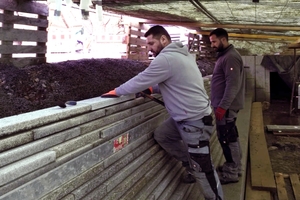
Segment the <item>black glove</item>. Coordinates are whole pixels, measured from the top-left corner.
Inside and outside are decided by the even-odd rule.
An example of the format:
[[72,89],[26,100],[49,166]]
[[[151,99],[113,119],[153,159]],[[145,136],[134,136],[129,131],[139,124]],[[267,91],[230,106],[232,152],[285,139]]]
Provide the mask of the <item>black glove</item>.
[[148,88],[141,92],[139,92],[135,94],[136,98],[143,97],[145,98],[146,97],[143,93],[150,95],[152,94],[152,87],[151,87],[149,88]]

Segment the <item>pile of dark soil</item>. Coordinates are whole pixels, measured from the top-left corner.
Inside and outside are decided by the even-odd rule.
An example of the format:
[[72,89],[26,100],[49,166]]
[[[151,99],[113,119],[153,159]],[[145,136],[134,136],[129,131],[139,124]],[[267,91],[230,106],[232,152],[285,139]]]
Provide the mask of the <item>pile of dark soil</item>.
[[[144,62],[121,59],[112,59],[107,58],[103,59],[90,59],[74,60],[55,63],[49,63],[21,68],[0,64],[0,118],[19,114],[32,111],[59,105],[63,102],[71,100],[77,101],[95,97],[99,97],[103,93],[107,92],[125,82],[145,69],[150,64]],[[211,72],[210,65],[206,63],[205,66],[202,61],[198,68],[204,76]]]
[[56,63],[46,63],[41,65],[31,66],[23,68],[18,68],[11,66],[0,64],[0,118],[32,111],[54,106],[56,106],[61,102],[72,100],[77,101],[90,98],[97,97],[106,92],[120,85],[145,69],[148,65],[142,62],[122,59],[84,59],[82,60],[75,60]]

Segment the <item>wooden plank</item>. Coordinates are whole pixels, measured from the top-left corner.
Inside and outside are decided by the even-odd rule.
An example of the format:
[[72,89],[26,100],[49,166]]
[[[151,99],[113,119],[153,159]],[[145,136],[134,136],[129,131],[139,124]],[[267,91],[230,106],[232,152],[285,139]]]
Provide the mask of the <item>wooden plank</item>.
[[147,26],[146,27],[143,23],[137,22],[131,22],[129,28],[141,29],[146,30],[144,29],[148,29]]
[[250,171],[252,171],[248,168],[250,168],[250,164],[248,164],[247,174],[246,183],[246,189],[245,200],[271,200],[271,195],[270,191],[256,190],[252,188],[251,183],[251,175]]
[[142,48],[144,47],[140,47],[130,46],[129,49],[129,51],[137,52],[141,52],[148,53],[148,51],[146,47]]
[[[12,29],[14,25],[9,23],[3,23],[2,26],[3,30]],[[2,40],[1,45],[13,45],[13,41],[11,40],[10,40],[1,39],[1,36],[0,39],[1,40]],[[13,16],[14,14],[14,12],[12,11],[4,10],[3,12],[6,16],[10,16],[8,15]],[[1,57],[4,58],[8,58],[6,59],[12,58],[12,54],[2,54]],[[5,33],[2,31],[0,31],[0,35],[3,34]]]
[[275,135],[282,136],[300,136],[300,132],[284,132],[280,131],[276,132],[278,131],[273,131],[274,136]]
[[14,24],[19,24],[32,26],[45,27],[47,28],[48,26],[48,20],[46,19],[42,20],[44,19],[31,18],[22,16],[9,15],[1,14],[0,12],[0,22]]
[[144,37],[144,35],[145,33],[138,30],[134,30],[130,28],[129,33],[129,35],[136,35],[134,36]]
[[276,186],[274,178],[274,175],[270,159],[265,136],[264,131],[263,121],[262,106],[261,102],[253,102],[252,107],[250,126],[249,141],[250,152],[251,174],[251,184],[254,189],[260,189],[265,190],[276,191]]
[[3,58],[1,56],[0,60],[0,63],[11,64],[14,66],[22,68],[22,67],[29,66],[33,65],[38,64],[46,63],[46,57],[34,57],[18,58]]
[[[46,42],[37,42],[37,46],[40,46],[41,48],[45,47],[47,50]],[[44,53],[37,52],[36,55],[36,57],[43,58],[47,57],[46,56],[46,54]],[[48,36],[47,29],[46,27],[45,27],[38,27],[38,31],[43,31],[47,33]],[[38,15],[38,19],[44,20],[48,18],[47,17],[42,15]],[[48,39],[47,37],[46,39]]]
[[295,200],[300,200],[300,185],[299,178],[298,174],[290,174],[290,179],[292,186],[294,194]]
[[300,49],[300,43],[292,43],[288,45],[288,48],[293,49]]
[[30,30],[16,29],[12,29],[0,28],[0,40],[15,41],[26,41],[43,42],[47,42],[47,33],[46,31]]
[[300,132],[300,126],[296,125],[266,125],[268,131],[273,131],[280,132],[278,131],[287,132]]
[[146,46],[146,40],[144,39],[130,37],[129,39],[129,43],[131,46],[131,44],[135,45]]
[[[244,38],[257,39],[277,39],[282,40],[293,41],[299,38],[299,36],[287,36],[264,34],[248,34],[232,33],[228,33],[228,35],[231,39],[235,38]],[[208,31],[200,31],[196,33],[199,34],[204,35],[208,35],[211,33]]]
[[276,171],[275,176],[276,181],[277,189],[278,200],[288,200],[287,192],[285,187],[285,183],[283,175],[281,173],[277,173]]
[[138,54],[132,54],[128,55],[127,59],[128,57],[128,59],[137,60],[147,60],[150,58],[146,55]]
[[36,1],[26,1],[8,0],[1,0],[0,3],[0,9],[13,11],[29,13],[42,15],[47,16],[48,16],[49,13],[47,4],[35,2]]
[[47,47],[45,46],[38,46],[20,45],[0,45],[0,53],[3,54],[21,53],[46,53],[47,51]]
[[[232,29],[230,28],[237,29],[252,29],[278,31],[300,31],[300,27],[298,26],[282,26],[266,25],[262,25],[242,24],[210,24],[198,22],[193,22],[177,21],[157,20],[144,20],[143,23],[146,24],[152,24],[171,25],[189,27],[202,27],[221,28],[225,28]],[[295,40],[299,41],[296,39],[295,39]]]

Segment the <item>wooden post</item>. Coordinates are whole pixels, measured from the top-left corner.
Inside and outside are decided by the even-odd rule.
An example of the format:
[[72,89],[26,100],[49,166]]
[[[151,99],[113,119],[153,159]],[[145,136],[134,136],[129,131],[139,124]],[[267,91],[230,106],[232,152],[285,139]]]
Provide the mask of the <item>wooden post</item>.
[[[46,46],[46,42],[37,42],[37,46],[43,47],[47,47]],[[46,52],[44,53],[38,53],[37,52],[36,57],[40,57],[45,58],[46,56]],[[47,20],[47,16],[42,15],[38,15],[38,19],[43,19]],[[47,31],[47,27],[38,27],[38,30],[45,31]],[[46,49],[48,48],[44,48]]]
[[[10,15],[12,16],[14,15],[14,11],[4,10],[3,25],[2,23],[3,30],[8,30],[8,31],[12,29],[13,29],[14,25],[13,24],[6,21],[6,16]],[[2,45],[13,45],[13,41],[3,40],[2,41]],[[2,58],[6,58],[7,59],[12,58],[12,54],[11,53],[9,54],[2,54],[1,56]]]

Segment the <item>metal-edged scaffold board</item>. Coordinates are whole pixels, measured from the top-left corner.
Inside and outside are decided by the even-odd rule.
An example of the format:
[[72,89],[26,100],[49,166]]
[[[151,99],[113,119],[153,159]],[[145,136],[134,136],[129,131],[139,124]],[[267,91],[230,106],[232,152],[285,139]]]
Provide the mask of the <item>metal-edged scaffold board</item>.
[[299,132],[300,134],[300,125],[266,125],[268,131],[279,132],[291,132],[295,133]]

